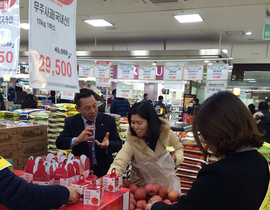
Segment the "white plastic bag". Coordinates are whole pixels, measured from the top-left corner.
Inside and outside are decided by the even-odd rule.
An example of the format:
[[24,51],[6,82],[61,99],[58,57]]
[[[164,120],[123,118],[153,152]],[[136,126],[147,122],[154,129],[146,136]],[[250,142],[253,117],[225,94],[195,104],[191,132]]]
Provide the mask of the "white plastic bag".
[[158,183],[162,186],[167,186],[174,190],[179,191],[177,192],[181,193],[180,180],[176,175],[175,170],[175,164],[169,152],[165,151],[155,157],[149,160],[142,162],[140,162],[132,161],[132,165],[138,169],[142,175],[145,180],[147,184],[152,183]]

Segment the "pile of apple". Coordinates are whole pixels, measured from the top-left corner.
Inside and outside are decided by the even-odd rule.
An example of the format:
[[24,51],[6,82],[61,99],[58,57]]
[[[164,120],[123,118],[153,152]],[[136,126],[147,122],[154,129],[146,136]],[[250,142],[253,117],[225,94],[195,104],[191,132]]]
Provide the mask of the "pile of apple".
[[178,199],[179,199],[180,195],[177,191],[173,190],[171,190],[167,187],[162,186],[158,183],[148,184],[144,187],[139,187],[136,185],[131,183],[129,180],[125,179],[124,181],[123,179],[123,187],[128,188],[130,188],[131,192],[130,196],[130,210],[144,210],[146,204],[149,204],[155,201],[162,201],[168,204],[172,204],[177,203]]

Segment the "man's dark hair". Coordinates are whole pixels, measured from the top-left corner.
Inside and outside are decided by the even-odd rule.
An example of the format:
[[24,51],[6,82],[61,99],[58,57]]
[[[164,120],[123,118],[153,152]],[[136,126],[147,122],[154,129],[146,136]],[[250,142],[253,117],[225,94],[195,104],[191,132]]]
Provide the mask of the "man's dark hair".
[[259,111],[268,111],[268,103],[263,101],[262,100],[259,104],[258,109],[259,107]]
[[115,88],[112,92],[112,95],[116,95],[116,90]]
[[199,103],[199,99],[197,98],[195,98],[192,100],[197,102],[195,103]]
[[145,98],[148,94],[149,93],[145,93],[143,97]]
[[158,98],[159,101],[163,100],[163,96],[160,95]]
[[76,93],[75,97],[75,101],[74,99],[76,105],[79,107],[81,107],[81,103],[80,99],[83,98],[87,98],[93,95],[96,100],[97,100],[96,97],[96,93],[94,91],[90,89],[82,88],[81,90],[80,88],[80,93]]

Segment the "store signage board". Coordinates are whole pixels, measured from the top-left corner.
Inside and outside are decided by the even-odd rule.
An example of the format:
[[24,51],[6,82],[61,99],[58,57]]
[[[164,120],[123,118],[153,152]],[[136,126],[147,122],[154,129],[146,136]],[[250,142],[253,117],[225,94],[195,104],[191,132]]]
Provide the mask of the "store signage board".
[[130,99],[134,98],[133,97],[133,85],[130,85],[117,83],[116,88],[116,97]]
[[228,78],[228,65],[208,65],[207,68],[207,80],[227,80]]
[[205,86],[205,91],[204,98],[206,99],[216,93],[220,91],[226,91],[226,87],[222,86]]
[[76,47],[76,35],[75,31],[76,15],[76,8],[77,0],[56,0],[52,1],[44,0],[34,1],[36,0],[29,0],[29,22],[30,26],[29,35],[29,68],[30,66],[29,79],[30,87],[35,88],[40,88],[63,91],[66,92],[79,92],[79,86],[77,72]]
[[182,80],[183,68],[183,66],[173,66],[165,65],[164,68],[164,78],[162,79],[167,80]]
[[227,86],[227,81],[213,81],[209,80],[211,81],[206,81],[206,86]]
[[267,8],[266,13],[266,14],[264,22],[264,27],[263,32],[262,39],[267,40],[269,40],[270,38],[270,13]]
[[141,80],[155,80],[156,78],[156,66],[150,65],[152,66],[148,66],[140,65],[139,68],[138,79]]
[[20,21],[19,8],[20,10],[19,4],[19,0],[8,0],[4,1],[0,1],[0,75],[16,75],[18,66],[19,55],[20,39],[20,26],[19,28]]
[[195,66],[188,65],[184,66],[184,73],[183,80],[202,80],[203,78],[203,65]]
[[96,78],[96,86],[99,87],[111,87],[111,83],[110,79],[106,78]]
[[164,81],[164,89],[174,89],[176,90],[183,89],[183,81]]
[[83,76],[94,77],[94,65],[92,64],[79,64],[79,76]]
[[60,97],[61,99],[70,100],[74,100],[75,96],[75,93],[71,92],[60,92]]
[[95,67],[95,77],[98,78],[108,78],[109,80],[110,76],[111,62],[107,61],[97,61]]
[[117,74],[117,79],[134,79],[134,72],[136,68],[134,65],[118,65]]

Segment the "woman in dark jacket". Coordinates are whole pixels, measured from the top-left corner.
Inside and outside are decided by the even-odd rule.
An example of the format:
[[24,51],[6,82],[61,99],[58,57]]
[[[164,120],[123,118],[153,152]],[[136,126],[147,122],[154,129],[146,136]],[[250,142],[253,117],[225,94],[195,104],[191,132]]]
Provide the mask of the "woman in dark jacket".
[[23,101],[21,108],[23,109],[26,108],[37,108],[37,103],[35,99],[35,96],[32,94],[27,94],[24,100]]

